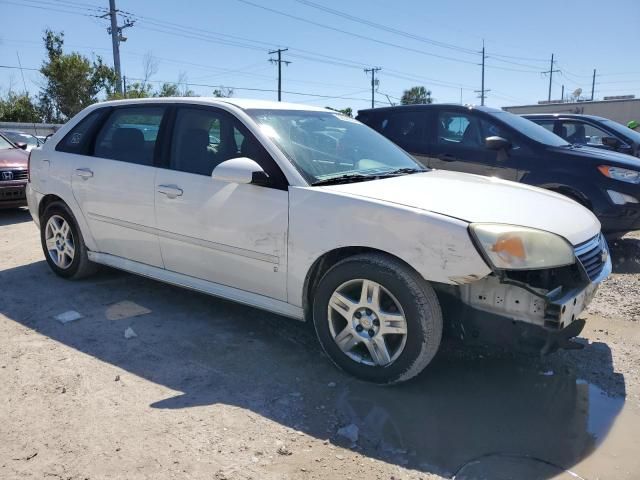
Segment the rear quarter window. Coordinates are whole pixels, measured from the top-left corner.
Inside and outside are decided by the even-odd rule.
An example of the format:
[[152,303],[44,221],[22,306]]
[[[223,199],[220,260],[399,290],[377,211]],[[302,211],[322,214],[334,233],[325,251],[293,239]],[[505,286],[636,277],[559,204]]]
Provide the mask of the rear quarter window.
[[106,112],[106,109],[99,109],[92,112],[79,122],[56,146],[56,151],[78,154],[87,154],[95,128]]

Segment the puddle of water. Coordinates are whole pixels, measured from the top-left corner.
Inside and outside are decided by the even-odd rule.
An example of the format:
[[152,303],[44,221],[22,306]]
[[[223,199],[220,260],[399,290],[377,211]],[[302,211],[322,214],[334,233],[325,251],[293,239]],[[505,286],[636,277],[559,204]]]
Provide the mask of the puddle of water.
[[344,422],[355,423],[360,429],[359,444],[367,454],[401,465],[450,477],[469,479],[492,478],[545,479],[564,478],[564,472],[588,457],[606,436],[624,404],[624,398],[608,396],[596,386],[567,374],[543,375],[536,366],[525,360],[501,359],[483,359],[471,360],[440,358],[416,381],[399,387],[381,388],[354,382],[337,396],[337,409]]

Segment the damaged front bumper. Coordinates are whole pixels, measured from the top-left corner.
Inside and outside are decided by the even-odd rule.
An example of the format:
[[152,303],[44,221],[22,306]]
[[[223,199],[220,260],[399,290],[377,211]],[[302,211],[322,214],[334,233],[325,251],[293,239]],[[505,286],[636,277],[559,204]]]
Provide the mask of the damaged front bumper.
[[578,317],[593,299],[599,285],[611,273],[612,267],[606,242],[598,238],[602,263],[602,267],[595,275],[588,263],[583,264],[580,259],[572,266],[548,272],[528,272],[512,275],[508,272],[496,273],[477,281],[451,288],[446,287],[438,292],[442,303],[449,334],[469,343],[495,344],[520,349],[533,349],[545,354],[560,348],[581,348],[570,340],[581,332],[586,322]]

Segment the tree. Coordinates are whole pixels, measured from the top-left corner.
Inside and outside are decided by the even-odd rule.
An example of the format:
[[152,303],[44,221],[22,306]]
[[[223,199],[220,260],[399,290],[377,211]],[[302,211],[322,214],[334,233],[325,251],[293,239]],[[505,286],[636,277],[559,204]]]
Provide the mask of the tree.
[[159,91],[155,92],[153,96],[160,97],[175,97],[180,96],[180,93],[178,85],[174,83],[163,83]]
[[431,91],[426,89],[424,86],[416,86],[404,91],[401,100],[401,104],[404,105],[425,104],[429,104],[433,102],[431,95]]
[[28,94],[19,95],[10,91],[5,99],[0,99],[0,121],[7,122],[40,122],[41,118],[39,110],[34,102]]
[[219,87],[221,88],[213,90],[213,95],[214,97],[223,98],[227,98],[232,97],[234,92],[232,88],[221,86]]
[[39,94],[40,109],[46,121],[65,121],[86,107],[98,101],[97,95],[103,91],[108,95],[113,94],[115,89],[115,73],[112,68],[105,64],[99,55],[92,61],[76,52],[67,54],[63,53],[64,36],[63,32],[57,33],[47,29],[43,38],[47,53],[47,57],[40,70],[46,81]]
[[328,106],[324,108],[326,108],[343,114],[349,117],[353,117],[353,112],[351,107],[349,107],[342,109],[336,109]]

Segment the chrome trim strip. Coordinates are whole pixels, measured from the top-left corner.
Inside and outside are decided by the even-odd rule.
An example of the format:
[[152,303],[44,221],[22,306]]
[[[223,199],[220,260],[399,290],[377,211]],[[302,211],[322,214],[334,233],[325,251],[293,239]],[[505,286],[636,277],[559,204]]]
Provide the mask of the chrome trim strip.
[[279,264],[279,257],[250,250],[240,248],[196,238],[167,231],[105,216],[89,212],[87,215],[91,219],[135,230],[169,239],[179,241],[193,245],[234,255],[274,264]]

